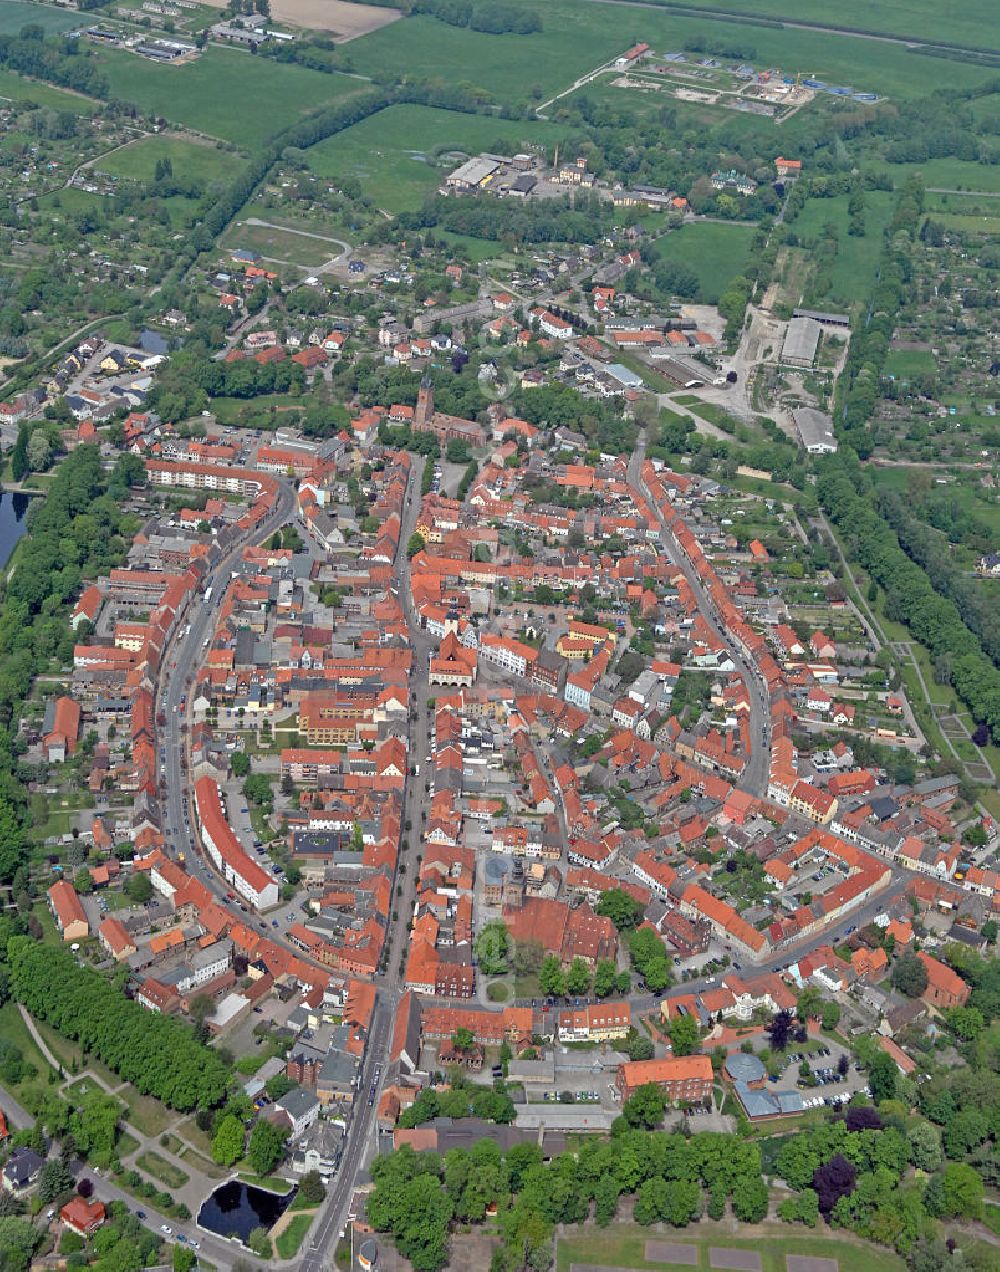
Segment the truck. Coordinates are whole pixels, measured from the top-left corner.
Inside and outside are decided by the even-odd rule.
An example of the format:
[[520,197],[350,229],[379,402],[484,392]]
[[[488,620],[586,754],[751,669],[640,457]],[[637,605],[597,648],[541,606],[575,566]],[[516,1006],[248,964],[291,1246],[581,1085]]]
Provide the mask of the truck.
[[204,595],[204,599],[206,604],[210,603],[213,591],[213,587],[210,585],[206,590]]

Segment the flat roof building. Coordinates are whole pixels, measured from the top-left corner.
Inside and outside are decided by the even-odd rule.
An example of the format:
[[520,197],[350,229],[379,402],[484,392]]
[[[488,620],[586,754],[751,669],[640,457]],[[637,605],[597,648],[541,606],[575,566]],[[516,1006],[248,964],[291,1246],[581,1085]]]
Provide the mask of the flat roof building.
[[817,352],[821,330],[820,323],[812,317],[792,317],[788,325],[782,351],[782,361],[791,365],[807,367],[813,365]]
[[810,407],[804,407],[792,411],[792,416],[801,445],[810,454],[836,453],[838,444],[834,435],[833,420],[829,415]]

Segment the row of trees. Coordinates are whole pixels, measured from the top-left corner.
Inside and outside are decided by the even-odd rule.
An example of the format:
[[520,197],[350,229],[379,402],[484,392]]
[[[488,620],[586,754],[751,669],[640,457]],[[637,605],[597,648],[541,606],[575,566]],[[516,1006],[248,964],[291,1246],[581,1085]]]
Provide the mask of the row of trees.
[[[756,1223],[766,1215],[768,1198],[758,1144],[727,1135],[708,1133],[686,1136],[633,1129],[623,1117],[611,1139],[585,1138],[577,1152],[565,1152],[546,1165],[536,1144],[519,1144],[504,1154],[492,1140],[480,1140],[471,1151],[456,1148],[442,1156],[431,1152],[417,1154],[407,1145],[395,1154],[381,1156],[371,1165],[375,1188],[367,1203],[368,1218],[377,1231],[390,1232],[417,1272],[433,1272],[447,1263],[450,1224],[482,1223],[491,1202],[499,1205],[498,1224],[504,1243],[492,1266],[499,1272],[526,1267],[544,1269],[550,1267],[555,1224],[581,1222],[591,1217],[604,1227],[615,1218],[620,1196],[636,1196],[635,1218],[642,1224],[663,1220],[681,1226],[697,1218],[705,1208],[712,1217],[722,1217],[729,1202],[737,1220]],[[652,1087],[662,1119],[662,1093]]]
[[840,530],[849,555],[861,564],[876,583],[884,589],[886,612],[890,619],[904,623],[915,638],[927,648],[934,659],[949,658],[952,685],[978,722],[985,723],[996,740],[1000,740],[1000,671],[985,654],[978,639],[964,622],[955,602],[936,593],[925,571],[905,554],[896,535],[876,509],[868,476],[849,454],[840,454],[820,460],[819,496],[827,514]]
[[490,34],[528,34],[540,32],[542,28],[542,19],[535,11],[502,3],[479,4],[475,5],[466,0],[415,0],[411,10],[412,14],[426,14],[452,26]]
[[209,1108],[222,1102],[231,1075],[222,1057],[197,1041],[188,1025],[173,1017],[150,1013],[122,995],[118,987],[90,969],[79,966],[71,952],[42,945],[26,937],[14,937],[9,944],[11,994],[35,1016],[46,1021],[62,1035],[79,1041],[85,1051],[94,1055],[142,1093],[152,1095],[180,1111]]

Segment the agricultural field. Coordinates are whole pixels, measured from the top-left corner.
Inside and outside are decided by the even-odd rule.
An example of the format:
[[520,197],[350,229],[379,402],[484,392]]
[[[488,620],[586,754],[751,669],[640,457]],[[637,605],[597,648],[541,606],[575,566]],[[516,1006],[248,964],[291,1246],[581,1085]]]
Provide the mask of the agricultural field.
[[[805,249],[813,268],[804,289],[806,303],[850,307],[861,303],[868,294],[874,280],[877,262],[883,246],[883,232],[891,214],[893,196],[889,192],[866,193],[865,234],[851,237],[848,232],[848,196],[810,199],[793,221],[788,223],[788,229]],[[818,256],[816,249],[821,242],[833,244],[835,239],[836,250],[831,259],[824,247]],[[833,238],[827,239],[827,227],[832,228]]]
[[[916,40],[941,41],[974,49],[1000,50],[1000,36],[995,27],[996,10],[992,0],[965,0],[959,5],[941,5],[932,0],[889,0],[874,6],[864,0],[849,0],[833,9],[821,0],[800,0],[791,7],[786,0],[699,0],[699,8],[709,12],[717,10],[724,14],[745,13],[750,16],[773,19],[794,17],[797,22],[813,23],[831,29],[850,29]],[[671,0],[656,0],[665,7],[670,7]]]
[[616,56],[635,41],[646,41],[658,52],[680,48],[685,40],[708,33],[754,48],[754,63],[817,77],[829,82],[896,97],[923,95],[937,87],[985,84],[996,74],[994,69],[914,53],[901,46],[808,30],[763,27],[736,20],[710,23],[652,8],[640,9],[617,3],[590,3],[585,0],[555,0],[543,10],[544,31],[529,35],[493,35],[450,26],[425,15],[408,17],[351,44],[345,65],[361,73],[402,78],[419,65],[423,76],[451,81],[461,67],[460,77],[502,99],[543,101],[572,85],[577,78]]
[[110,82],[112,96],[138,105],[145,112],[151,111],[176,123],[250,149],[260,148],[272,135],[312,109],[328,105],[364,87],[348,77],[260,59],[250,60],[246,54],[228,49],[209,48],[197,61],[181,66],[160,66],[121,50],[101,49],[97,57]]
[[202,144],[164,135],[158,135],[137,141],[96,162],[93,166],[95,171],[131,180],[150,181],[154,180],[157,163],[169,160],[175,178],[202,182],[207,185],[215,181],[230,180],[244,165],[237,155],[210,144]]
[[715,303],[733,278],[740,274],[746,263],[754,230],[747,226],[708,222],[685,225],[659,239],[656,245],[657,254],[663,260],[669,260],[688,266],[699,278],[701,290],[697,299],[704,303]]
[[47,35],[78,27],[80,23],[80,17],[73,12],[42,5],[24,3],[19,0],[0,0],[0,36],[17,35],[23,27],[30,24],[40,26]]
[[394,106],[311,148],[307,153],[308,164],[316,175],[336,182],[350,176],[362,182],[365,194],[379,206],[394,213],[417,208],[459,161],[441,158],[447,153],[475,154],[483,150],[507,153],[528,147],[551,149],[565,133],[556,125],[532,121],[509,121],[424,107]]

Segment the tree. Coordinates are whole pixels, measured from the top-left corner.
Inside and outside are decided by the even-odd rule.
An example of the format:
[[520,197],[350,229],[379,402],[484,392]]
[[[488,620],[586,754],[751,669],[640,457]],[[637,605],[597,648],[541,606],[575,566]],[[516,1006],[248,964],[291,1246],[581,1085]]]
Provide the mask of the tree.
[[654,1044],[649,1036],[631,1025],[625,1040],[620,1045],[620,1050],[626,1054],[631,1061],[637,1061],[653,1059],[655,1055]]
[[981,1177],[973,1167],[965,1163],[951,1162],[946,1165],[943,1171],[932,1178],[925,1195],[925,1205],[930,1213],[943,1218],[960,1218],[977,1219],[981,1217],[984,1194],[984,1186]]
[[505,973],[508,969],[508,961],[510,950],[510,939],[508,930],[503,920],[497,919],[486,923],[475,941],[475,950],[480,969],[486,975],[497,975]]
[[53,1201],[63,1193],[73,1188],[73,1177],[64,1162],[59,1158],[46,1162],[40,1174],[38,1188],[38,1196],[42,1202],[49,1203]]
[[266,812],[270,812],[273,808],[273,793],[270,781],[264,774],[255,774],[247,777],[243,784],[242,790],[244,795],[249,802],[261,808]]
[[0,1218],[0,1248],[4,1257],[4,1272],[26,1272],[31,1260],[31,1256],[42,1235],[41,1230],[36,1230],[30,1222],[16,1217]]
[[779,1051],[784,1051],[789,1043],[793,1021],[791,1011],[783,1010],[774,1015],[767,1028],[767,1032],[772,1049]]
[[287,1130],[274,1125],[263,1118],[258,1118],[251,1133],[248,1151],[248,1159],[257,1175],[268,1176],[279,1163],[284,1153],[285,1141],[287,1137]]
[[734,1182],[732,1190],[732,1206],[734,1216],[743,1223],[758,1223],[766,1216],[768,1208],[768,1189],[763,1179],[758,1176],[739,1176]]
[[937,1127],[928,1121],[920,1120],[909,1129],[907,1136],[910,1160],[916,1168],[929,1172],[934,1171],[940,1167],[943,1157],[941,1134]]
[[822,996],[817,988],[808,985],[800,994],[797,1004],[797,1016],[800,1022],[805,1023],[810,1018],[818,1016],[823,1002]]
[[594,977],[593,992],[599,998],[604,998],[614,992],[617,982],[617,972],[615,962],[606,958],[598,961]]
[[591,975],[588,965],[582,958],[576,957],[572,962],[566,978],[566,987],[569,994],[574,995],[583,995],[587,993],[590,987]]
[[87,895],[93,891],[93,879],[88,869],[84,867],[74,875],[73,882],[73,886],[76,892],[81,895]]
[[262,1227],[256,1227],[250,1232],[247,1243],[252,1252],[261,1258],[270,1259],[273,1255],[273,1249],[270,1237],[266,1229]]
[[928,975],[926,968],[914,950],[907,950],[895,962],[892,970],[891,979],[892,986],[908,997],[917,998],[921,996],[927,987]]
[[838,1003],[826,999],[822,1004],[820,1013],[822,1028],[827,1031],[832,1031],[836,1029],[841,1017],[841,1009]]
[[655,1083],[648,1083],[638,1087],[631,1097],[623,1103],[622,1115],[629,1126],[636,1128],[651,1129],[662,1124],[667,1104],[666,1098],[661,1088]]
[[684,1056],[691,1055],[698,1047],[700,1040],[700,1031],[696,1020],[692,1015],[685,1013],[678,1013],[670,1023],[669,1032],[673,1054],[677,1056]]
[[422,552],[425,546],[425,539],[419,532],[415,532],[409,536],[407,544],[407,556],[411,559],[421,552]]
[[190,1272],[197,1262],[197,1257],[194,1251],[187,1245],[178,1244],[173,1245],[172,1256],[172,1266],[173,1272]]
[[451,1040],[454,1047],[457,1051],[464,1053],[470,1052],[475,1047],[475,1037],[472,1031],[465,1027],[458,1027],[452,1035]]
[[818,1222],[819,1216],[818,1196],[815,1190],[811,1188],[806,1188],[794,1197],[787,1198],[778,1205],[778,1215],[783,1221],[791,1223],[795,1222],[802,1223],[810,1227],[815,1227]]
[[895,1099],[897,1088],[898,1069],[895,1063],[885,1052],[880,1051],[873,1056],[868,1069],[869,1084],[873,1101],[876,1105],[880,1104],[885,1100]]
[[28,453],[28,446],[29,430],[27,424],[21,423],[19,427],[15,444],[11,452],[11,461],[12,477],[15,482],[21,482],[29,472]]
[[212,1142],[212,1158],[221,1165],[230,1166],[243,1155],[246,1128],[234,1115],[227,1115],[220,1120]]
[[251,773],[251,758],[243,751],[236,750],[231,757],[231,766],[234,776],[238,778],[246,778]]
[[142,905],[153,897],[153,888],[147,872],[132,872],[127,882],[124,889],[130,900],[138,905]]
[[827,1220],[840,1198],[848,1196],[854,1191],[856,1178],[856,1167],[840,1153],[835,1153],[826,1163],[818,1167],[813,1177],[813,1187],[817,1193],[819,1210]]
[[601,916],[610,918],[618,931],[636,928],[643,915],[643,906],[628,893],[621,888],[613,888],[601,894],[596,907],[596,913]]
[[312,1170],[305,1174],[300,1183],[299,1192],[304,1200],[313,1204],[318,1204],[325,1198],[325,1186],[318,1171]]
[[566,977],[562,969],[560,959],[555,954],[549,954],[543,959],[538,972],[539,985],[543,993],[551,997],[562,997],[566,991]]

